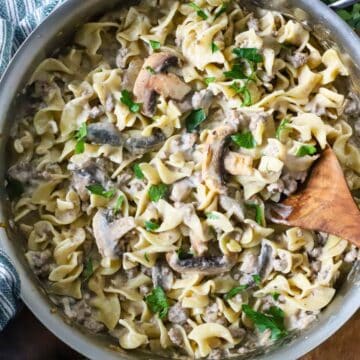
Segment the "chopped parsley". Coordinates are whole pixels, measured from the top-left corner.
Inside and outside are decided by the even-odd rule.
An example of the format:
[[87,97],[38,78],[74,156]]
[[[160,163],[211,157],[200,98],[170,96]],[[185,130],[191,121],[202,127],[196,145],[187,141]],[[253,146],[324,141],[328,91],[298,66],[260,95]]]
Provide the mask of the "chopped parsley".
[[165,184],[159,184],[157,185],[151,185],[151,186],[148,191],[148,195],[151,201],[156,202],[163,198],[167,196],[168,190],[169,190],[167,185]]
[[151,312],[156,313],[158,313],[160,318],[163,319],[166,317],[170,306],[166,295],[163,289],[159,286],[156,286],[149,295],[145,297],[145,300]]
[[198,110],[193,110],[186,119],[185,121],[186,125],[186,128],[188,132],[192,132],[197,129],[200,124],[204,121],[205,121],[207,116],[206,115],[205,111],[202,109],[196,109]]
[[235,287],[230,290],[229,292],[224,295],[224,299],[227,300],[228,300],[234,297],[239,293],[245,290],[248,286],[249,285],[241,285],[236,287]]
[[236,58],[244,59],[250,62],[257,63],[259,63],[263,61],[263,56],[259,53],[257,48],[234,48],[232,52],[238,57]]
[[159,224],[151,220],[147,221],[144,222],[145,226],[145,229],[148,231],[153,231],[159,228]]
[[122,90],[121,93],[120,101],[129,108],[129,109],[132,113],[136,113],[139,112],[140,108],[140,104],[139,103],[135,103],[132,99],[133,96],[132,95],[129,91],[125,90]]
[[250,320],[252,320],[254,324],[261,333],[268,329],[271,331],[271,337],[274,341],[287,335],[287,332],[285,328],[284,321],[284,312],[279,308],[275,306],[270,307],[268,311],[264,313],[258,312],[254,310],[247,304],[242,304],[242,310]]
[[243,101],[242,106],[248,106],[252,105],[252,101],[251,94],[247,86],[246,86],[248,82],[243,86],[239,86],[239,84],[235,82],[230,86],[230,87],[238,93],[242,94],[243,98]]
[[204,82],[208,85],[213,82],[217,80],[216,79],[215,77],[206,77],[205,79],[204,77]]
[[214,15],[214,19],[216,19],[221,15],[227,11],[229,4],[228,2],[223,2],[223,3],[220,8],[216,11]]
[[194,257],[194,255],[190,252],[189,252],[182,248],[179,248],[176,252],[178,256],[179,261],[180,260],[184,260],[189,259]]
[[144,179],[144,175],[140,167],[140,164],[137,163],[133,165],[133,170],[136,178],[140,180],[143,180]]
[[91,277],[94,272],[93,263],[92,258],[87,258],[85,262],[83,271],[82,273],[84,281],[86,281]]
[[302,157],[308,155],[314,155],[317,151],[316,147],[312,145],[301,145],[297,151],[296,154],[297,157]]
[[288,128],[287,126],[290,122],[290,120],[286,118],[284,118],[280,123],[276,131],[276,137],[279,141],[281,138],[281,134],[282,136],[283,131],[288,130]]
[[209,212],[205,214],[206,216],[209,220],[215,220],[219,219],[218,215],[212,212]]
[[274,292],[271,294],[274,300],[277,301],[280,295],[278,292]]
[[253,203],[247,203],[246,205],[250,208],[254,209],[255,211],[255,220],[260,226],[264,226],[265,224],[264,210],[263,207],[257,204]]
[[224,75],[226,78],[235,79],[246,79],[249,77],[245,74],[244,69],[244,68],[242,64],[237,64],[237,63],[233,65],[230,71],[226,71],[225,70]]
[[153,50],[157,50],[160,49],[161,45],[159,41],[151,40],[149,40],[150,45]]
[[155,70],[150,66],[147,66],[146,69],[149,73],[153,75],[154,74],[156,74]]
[[147,253],[145,251],[144,256],[145,260],[148,262],[150,262],[149,258]]
[[106,190],[101,184],[95,183],[97,184],[93,184],[86,186],[87,190],[91,193],[105,198],[111,198],[115,195],[116,191],[115,189]]
[[120,213],[119,212],[122,206],[124,200],[124,196],[123,195],[119,195],[119,196],[116,201],[115,205],[113,209],[114,214]]
[[247,149],[251,149],[256,147],[256,142],[251,132],[249,130],[248,132],[238,133],[231,136],[231,139],[237,146],[242,147]]
[[203,19],[204,20],[208,19],[208,15],[206,13],[203,9],[193,2],[189,3],[188,5],[191,7],[195,10],[196,10],[197,15]]
[[219,47],[214,43],[216,42],[212,42],[211,45],[211,49],[213,54],[214,53],[218,51],[219,51]]
[[261,283],[261,279],[260,275],[256,274],[255,274],[253,275],[252,276],[252,277],[256,285],[260,285]]
[[85,148],[85,141],[87,134],[87,126],[85,122],[84,122],[76,132],[75,134],[75,138],[77,141],[76,145],[75,146],[75,152],[76,154],[80,154],[84,152]]

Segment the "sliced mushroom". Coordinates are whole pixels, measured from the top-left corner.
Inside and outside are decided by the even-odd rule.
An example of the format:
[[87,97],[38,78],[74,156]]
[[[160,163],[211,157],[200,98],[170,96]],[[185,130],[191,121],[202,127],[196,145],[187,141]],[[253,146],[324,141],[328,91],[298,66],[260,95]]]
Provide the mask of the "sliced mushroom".
[[228,151],[228,146],[230,139],[230,135],[234,132],[234,128],[230,126],[222,126],[211,131],[206,140],[206,153],[204,157],[202,168],[202,177],[209,187],[222,193],[222,186],[226,179],[226,171],[224,161],[226,155]]
[[155,265],[152,269],[152,279],[154,287],[158,287],[159,286],[163,288],[166,291],[171,289],[173,284],[174,278],[172,270],[169,267],[164,261],[158,260]]
[[174,270],[180,273],[191,273],[195,272],[199,274],[206,275],[215,275],[223,273],[230,271],[235,264],[237,260],[237,255],[221,256],[205,256],[195,257],[184,259],[179,259],[178,255],[174,252],[172,253],[167,253],[166,258],[170,267]]
[[88,142],[98,144],[108,144],[114,146],[120,146],[124,144],[124,139],[122,135],[115,125],[111,123],[104,123],[98,122],[100,123],[94,123],[87,126],[87,136],[86,138]]
[[133,217],[125,217],[117,219],[113,219],[105,210],[101,209],[100,208],[94,216],[92,224],[94,235],[99,252],[102,255],[100,256],[114,259],[119,257],[118,246],[119,248],[119,240],[126,234],[130,231],[136,227],[135,222]]
[[125,149],[131,153],[135,155],[139,154],[143,154],[149,151],[154,150],[161,146],[166,139],[166,137],[164,133],[160,131],[156,131],[150,136],[134,136],[127,139],[124,144]]
[[260,275],[261,279],[265,278],[270,274],[273,269],[273,264],[272,260],[273,250],[271,246],[269,244],[262,242],[260,253],[258,259],[257,273]]
[[163,73],[171,66],[178,66],[178,59],[174,54],[163,52],[159,53],[155,53],[148,57],[143,66],[134,84],[134,93],[137,99],[137,101],[143,104],[142,109],[143,114],[147,116],[152,116],[155,110],[157,94],[160,94],[167,98],[178,100],[182,100],[192,89],[182,81],[174,74]]

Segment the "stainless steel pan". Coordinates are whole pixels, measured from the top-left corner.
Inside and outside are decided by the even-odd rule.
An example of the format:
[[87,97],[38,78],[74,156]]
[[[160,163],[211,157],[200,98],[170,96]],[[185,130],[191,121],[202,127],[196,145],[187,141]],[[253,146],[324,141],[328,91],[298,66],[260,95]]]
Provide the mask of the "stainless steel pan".
[[[9,66],[0,83],[0,129],[1,133],[0,164],[0,175],[3,181],[8,154],[6,146],[10,126],[16,118],[22,101],[22,91],[30,75],[40,61],[67,42],[78,26],[93,17],[101,14],[115,6],[128,6],[129,2],[118,0],[68,0],[39,27],[27,40],[19,50]],[[110,349],[109,344],[114,343],[114,339],[82,333],[79,329],[69,326],[59,314],[50,312],[51,305],[25,260],[21,239],[0,229],[0,244],[13,260],[19,272],[22,283],[22,299],[43,324],[67,344],[79,352],[92,359],[167,359],[158,355],[135,352],[129,353]],[[356,90],[358,86],[355,79],[360,79],[360,39],[332,10],[318,0],[274,0],[272,1],[248,1],[250,7],[256,3],[262,7],[283,11],[308,24],[325,47],[335,43],[339,45],[343,59],[351,69],[352,75],[351,87]],[[321,313],[319,321],[309,329],[299,334],[295,334],[293,338],[280,346],[275,346],[266,354],[257,354],[259,359],[278,360],[289,360],[296,359],[321,343],[343,325],[360,306],[360,273],[359,266],[355,266],[350,276],[341,287],[334,301]],[[9,217],[7,204],[5,200],[3,182],[1,181],[0,221],[6,221]],[[40,338],[38,346],[46,346]]]

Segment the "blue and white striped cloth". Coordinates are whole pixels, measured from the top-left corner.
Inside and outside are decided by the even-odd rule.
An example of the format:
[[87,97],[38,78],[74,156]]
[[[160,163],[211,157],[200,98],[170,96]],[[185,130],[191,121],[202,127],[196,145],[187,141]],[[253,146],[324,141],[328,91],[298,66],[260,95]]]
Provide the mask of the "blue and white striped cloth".
[[[21,44],[37,25],[65,0],[0,0],[0,78],[15,52]],[[11,318],[15,315],[20,295],[20,280],[15,268],[6,254],[0,248],[0,330],[2,330]],[[82,2],[87,0],[78,0]]]

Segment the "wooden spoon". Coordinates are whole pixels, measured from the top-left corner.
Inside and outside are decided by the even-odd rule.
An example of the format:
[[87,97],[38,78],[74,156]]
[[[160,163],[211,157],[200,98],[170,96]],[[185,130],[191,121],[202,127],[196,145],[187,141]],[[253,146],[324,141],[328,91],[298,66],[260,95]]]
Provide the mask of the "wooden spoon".
[[276,214],[276,222],[291,226],[297,226],[306,229],[320,231],[338,236],[353,243],[360,248],[360,212],[358,207],[355,203],[348,187],[341,167],[334,153],[330,147],[327,147],[314,165],[311,173],[303,190],[285,199],[281,204],[290,211],[285,215]]

